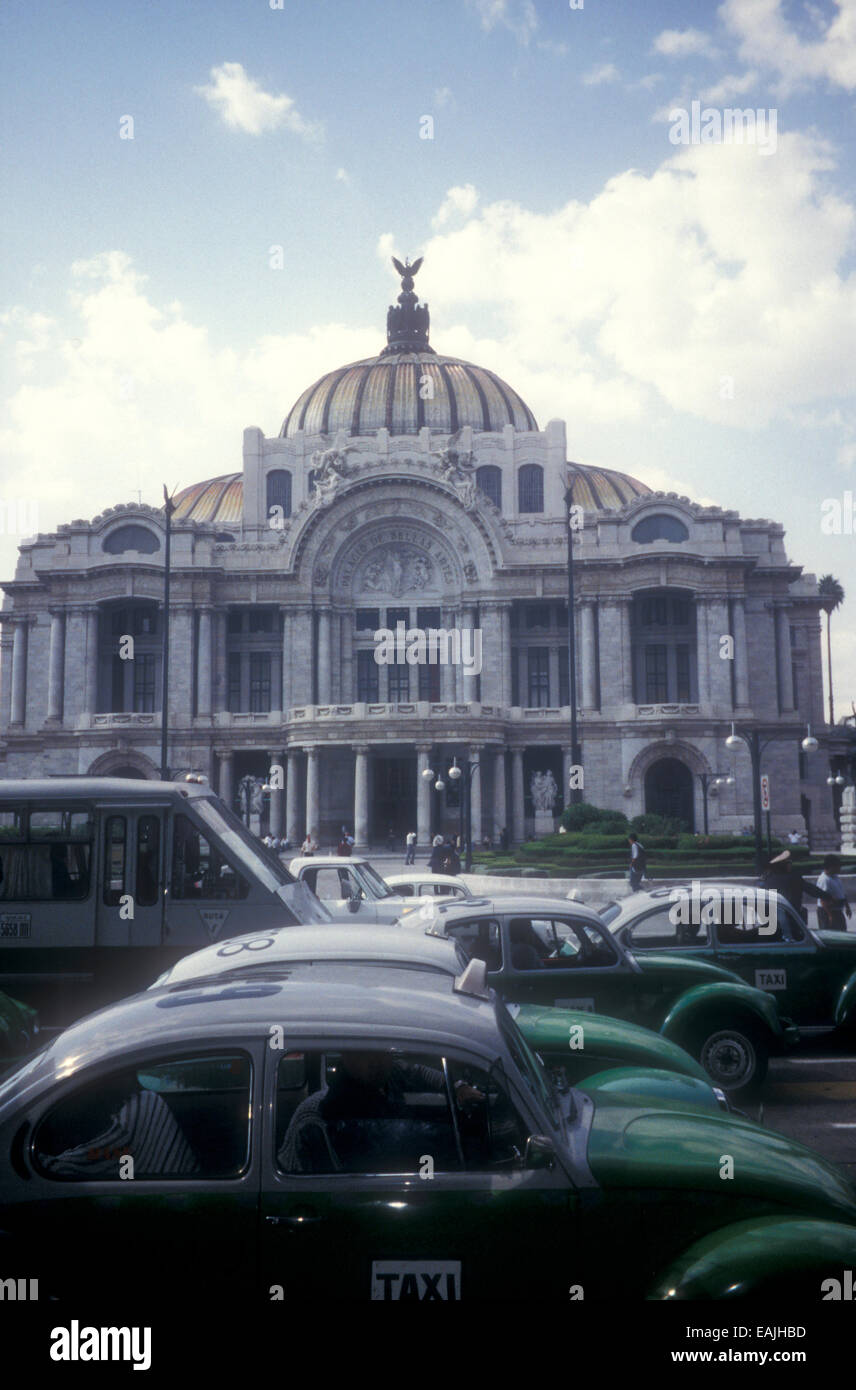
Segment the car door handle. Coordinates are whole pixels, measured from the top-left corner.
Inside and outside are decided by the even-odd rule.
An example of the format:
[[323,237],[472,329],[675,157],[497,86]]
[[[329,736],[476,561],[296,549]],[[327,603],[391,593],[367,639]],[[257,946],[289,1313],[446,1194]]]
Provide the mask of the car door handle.
[[266,1224],[277,1226],[283,1225],[294,1228],[319,1222],[323,1218],[315,1212],[307,1209],[296,1212],[292,1215],[285,1217],[267,1215],[265,1219]]

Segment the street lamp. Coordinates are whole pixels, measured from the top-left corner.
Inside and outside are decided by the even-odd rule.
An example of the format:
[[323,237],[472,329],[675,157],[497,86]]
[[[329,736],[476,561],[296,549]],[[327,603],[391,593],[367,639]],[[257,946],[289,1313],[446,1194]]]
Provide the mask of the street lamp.
[[698,774],[703,794],[703,808],[704,834],[708,835],[708,797],[709,791],[724,785],[733,785],[736,779],[729,773],[709,773],[703,772]]
[[481,765],[477,762],[468,762],[466,769],[459,768],[456,756],[452,766],[448,771],[448,778],[456,784],[463,777],[460,811],[461,840],[465,850],[465,860],[464,871],[470,873],[472,866],[472,777]]
[[[574,557],[573,553],[575,534],[579,529],[578,522],[579,509],[573,506],[573,484],[576,465],[570,464],[568,473],[569,483],[565,491],[568,587],[568,646],[571,761],[574,769],[582,766],[581,752],[578,737],[577,710],[576,660]],[[565,796],[570,792],[570,802],[574,804],[583,801],[583,789],[576,778],[574,788],[565,788]]]
[[[725,741],[725,746],[732,752],[738,749],[743,742],[750,752],[753,782],[753,806],[756,870],[759,876],[762,871],[763,857],[761,819],[761,757],[765,748],[777,738],[781,738],[785,732],[780,728],[764,729],[759,728],[738,730],[732,721],[730,734]],[[817,739],[811,734],[811,728],[809,723],[806,736],[801,742],[802,751],[808,753],[816,751],[819,746]]]

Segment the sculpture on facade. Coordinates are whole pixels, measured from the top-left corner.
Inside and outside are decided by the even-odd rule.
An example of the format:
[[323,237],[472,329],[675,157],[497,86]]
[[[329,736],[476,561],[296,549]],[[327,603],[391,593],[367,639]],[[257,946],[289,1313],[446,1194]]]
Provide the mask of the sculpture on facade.
[[449,440],[445,449],[433,452],[433,457],[439,461],[441,479],[455,491],[465,510],[471,511],[475,508],[478,498],[478,489],[475,474],[474,456],[472,451],[459,451],[456,446],[461,431],[457,431]]
[[344,450],[330,448],[322,452],[317,450],[312,456],[315,469],[313,500],[318,508],[329,506],[341,485],[354,471],[353,466],[349,464],[346,455],[357,450],[355,446],[347,446]]
[[532,776],[530,786],[533,806],[537,816],[551,816],[558,793],[558,787],[552,772],[548,770],[547,772],[536,771]]

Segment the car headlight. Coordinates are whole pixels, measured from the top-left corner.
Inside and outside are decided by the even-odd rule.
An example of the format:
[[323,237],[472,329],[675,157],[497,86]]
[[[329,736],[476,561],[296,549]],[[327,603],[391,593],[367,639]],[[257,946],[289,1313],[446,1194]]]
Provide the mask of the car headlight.
[[731,1112],[731,1106],[727,1095],[725,1091],[718,1087],[712,1087],[713,1091],[715,1095],[720,1108],[727,1112]]

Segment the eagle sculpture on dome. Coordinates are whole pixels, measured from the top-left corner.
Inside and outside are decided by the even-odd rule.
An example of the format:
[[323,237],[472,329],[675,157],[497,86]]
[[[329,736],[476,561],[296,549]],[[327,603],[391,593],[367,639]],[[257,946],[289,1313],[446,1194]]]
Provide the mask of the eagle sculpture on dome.
[[414,290],[413,279],[423,263],[424,257],[420,257],[411,265],[408,257],[404,265],[397,257],[392,257],[392,262],[396,270],[402,277],[402,289],[406,291],[410,291]]

